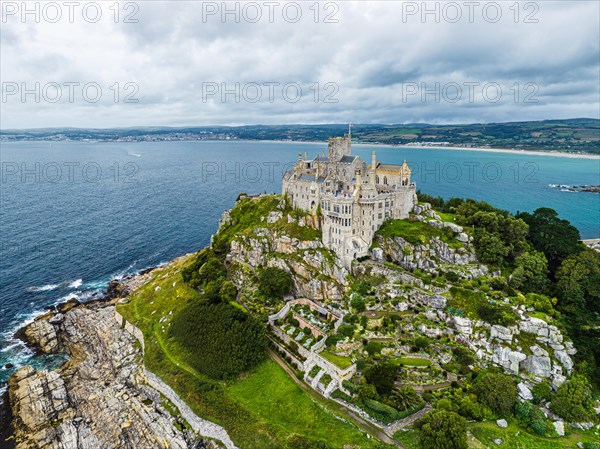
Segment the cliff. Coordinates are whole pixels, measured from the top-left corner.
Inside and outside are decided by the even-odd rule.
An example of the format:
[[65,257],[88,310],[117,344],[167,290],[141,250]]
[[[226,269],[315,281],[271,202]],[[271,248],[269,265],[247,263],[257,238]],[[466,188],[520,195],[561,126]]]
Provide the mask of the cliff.
[[171,414],[174,407],[158,392],[149,386],[142,366],[139,343],[115,322],[115,300],[81,305],[71,304],[60,308],[60,313],[42,316],[24,329],[24,333],[28,342],[45,352],[65,352],[70,359],[55,371],[37,371],[30,367],[23,367],[9,378],[9,400],[13,417],[13,442],[17,449],[34,448],[77,449],[111,447],[138,449],[210,447],[188,430],[182,421]]

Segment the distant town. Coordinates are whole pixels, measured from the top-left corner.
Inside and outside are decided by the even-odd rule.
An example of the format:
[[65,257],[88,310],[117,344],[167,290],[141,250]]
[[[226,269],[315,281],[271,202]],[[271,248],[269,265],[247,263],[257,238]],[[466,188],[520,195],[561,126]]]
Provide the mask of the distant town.
[[[407,124],[395,125],[371,124],[354,124],[352,138],[355,143],[435,147],[496,148],[545,152],[558,151],[579,154],[600,154],[600,119],[569,119],[526,122],[455,125]],[[155,127],[102,129],[58,128],[23,130],[0,130],[0,141],[105,141],[128,142],[181,141],[214,140],[256,140],[322,142],[332,136],[341,138],[347,130],[348,124],[326,124],[322,125],[261,125],[228,127],[222,126],[187,127],[183,128]]]

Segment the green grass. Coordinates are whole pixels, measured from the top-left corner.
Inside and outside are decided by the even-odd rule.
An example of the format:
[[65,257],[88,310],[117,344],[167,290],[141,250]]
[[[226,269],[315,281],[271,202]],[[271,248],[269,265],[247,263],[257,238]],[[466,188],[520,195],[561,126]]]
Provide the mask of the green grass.
[[437,212],[437,213],[444,222],[449,222],[454,223],[456,215],[451,213],[449,213]]
[[[281,195],[266,195],[258,198],[247,198],[241,199],[231,211],[231,223],[221,227],[219,232],[215,237],[215,246],[224,241],[230,241],[235,235],[251,235],[256,228],[269,228],[277,230],[290,236],[302,240],[313,240],[321,238],[321,232],[307,226],[300,226],[296,223],[288,223],[287,216],[289,214],[293,216],[296,220],[305,215],[305,213],[295,210],[288,206],[282,210],[277,208],[281,200]],[[277,222],[269,224],[265,219],[263,222],[262,218],[267,217],[271,211],[278,211],[283,213],[283,218]]]
[[420,367],[424,367],[429,366],[433,363],[430,360],[426,359],[419,358],[413,357],[402,357],[396,359],[397,363],[401,365],[407,366]]
[[336,365],[341,369],[345,369],[349,367],[353,364],[352,360],[348,357],[340,356],[332,353],[327,350],[324,350],[319,354],[329,361]]
[[344,445],[358,444],[362,447],[373,447],[372,443],[368,445],[366,436],[352,425],[343,423],[331,412],[313,400],[297,385],[292,380],[274,360],[268,360],[252,371],[249,376],[226,387],[226,395],[241,405],[260,421],[272,428],[281,440],[292,433],[308,436],[317,440],[321,440],[340,448]]
[[[482,443],[487,446],[502,449],[566,449],[568,448],[575,449],[577,442],[600,442],[600,437],[590,432],[580,433],[574,432],[564,437],[558,438],[549,438],[532,435],[522,428],[511,422],[508,428],[504,429],[499,428],[495,422],[483,422],[470,425],[470,429],[473,435]],[[504,443],[497,445],[492,441],[498,438],[502,439]]]
[[422,449],[419,440],[419,431],[411,429],[406,431],[401,430],[397,432],[393,435],[393,438],[403,444],[406,449]]
[[[286,439],[294,433],[311,438],[322,438],[334,448],[342,449],[345,444],[352,444],[365,449],[375,448],[377,439],[369,438],[353,424],[336,417],[328,402],[319,396],[314,397],[301,390],[277,363],[269,359],[239,378],[231,381],[215,381],[196,371],[186,363],[184,352],[173,339],[168,338],[169,325],[173,317],[184,309],[189,301],[199,300],[199,294],[183,282],[180,272],[182,268],[194,260],[195,255],[191,255],[152,272],[151,281],[134,292],[127,304],[121,304],[116,307],[124,317],[143,331],[146,349],[144,359],[146,367],[167,382],[192,409],[197,415],[224,426],[238,447],[250,447],[258,449],[286,448]],[[163,323],[159,323],[162,317],[167,320]]]
[[451,231],[445,231],[434,227],[424,222],[405,220],[389,220],[383,223],[383,224],[377,233],[385,238],[402,237],[408,242],[414,245],[421,244],[427,244],[434,237],[438,237],[450,247],[456,249],[465,246],[453,237],[449,237],[446,233]]

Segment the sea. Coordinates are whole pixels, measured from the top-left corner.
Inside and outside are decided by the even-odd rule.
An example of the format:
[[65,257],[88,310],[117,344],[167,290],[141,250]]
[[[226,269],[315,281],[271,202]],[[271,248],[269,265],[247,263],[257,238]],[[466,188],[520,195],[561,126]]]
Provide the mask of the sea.
[[[52,369],[64,360],[61,356],[39,357],[13,336],[15,331],[51,306],[72,299],[86,301],[99,297],[110,281],[168,261],[177,256],[198,250],[208,244],[224,210],[232,207],[239,193],[280,193],[282,173],[294,166],[299,154],[314,157],[326,151],[326,143],[231,141],[118,142],[0,142],[0,393],[9,375],[16,369],[27,364]],[[485,201],[512,212],[534,210],[540,207],[551,207],[578,228],[583,238],[600,238],[600,194],[570,191],[572,185],[600,185],[600,159],[591,159],[429,148],[425,149],[371,145],[353,145],[353,152],[370,162],[373,150],[382,163],[401,164],[406,160],[413,170],[413,180],[421,191],[441,197],[468,197]]]

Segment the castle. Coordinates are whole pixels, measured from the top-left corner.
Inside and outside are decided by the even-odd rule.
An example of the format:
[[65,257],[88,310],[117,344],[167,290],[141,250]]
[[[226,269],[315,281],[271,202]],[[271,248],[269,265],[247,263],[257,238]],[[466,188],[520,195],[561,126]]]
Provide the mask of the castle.
[[380,164],[373,151],[371,164],[367,165],[360,157],[351,155],[351,135],[343,137],[330,138],[328,142],[328,154],[309,160],[307,155],[299,154],[297,162],[292,170],[288,170],[283,177],[282,190],[291,202],[293,206],[321,216],[322,236],[324,245],[336,252],[346,267],[350,267],[353,260],[367,255],[375,234],[385,220],[407,218],[409,213],[417,203],[416,185],[410,181],[411,170],[406,161],[401,165]]

